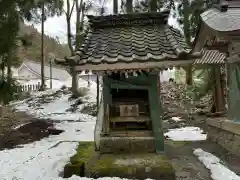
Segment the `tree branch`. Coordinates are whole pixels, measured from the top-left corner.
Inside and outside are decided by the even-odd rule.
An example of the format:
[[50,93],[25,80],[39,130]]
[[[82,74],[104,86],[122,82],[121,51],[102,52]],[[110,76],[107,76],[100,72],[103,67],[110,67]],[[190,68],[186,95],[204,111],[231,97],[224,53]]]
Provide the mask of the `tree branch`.
[[71,18],[73,10],[76,2],[76,0],[73,2],[72,8],[71,6],[71,10],[69,15]]

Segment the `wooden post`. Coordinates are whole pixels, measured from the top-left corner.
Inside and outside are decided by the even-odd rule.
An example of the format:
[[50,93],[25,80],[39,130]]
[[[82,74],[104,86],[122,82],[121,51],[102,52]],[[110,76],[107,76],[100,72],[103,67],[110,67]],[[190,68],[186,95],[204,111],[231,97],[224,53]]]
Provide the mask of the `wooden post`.
[[126,0],[126,9],[127,13],[132,13],[133,11],[133,0]]
[[214,67],[215,84],[215,92],[216,94],[215,98],[216,112],[220,112],[224,111],[224,100],[223,102],[224,96],[222,92],[222,87],[220,78],[221,78],[220,66],[218,65],[217,64],[216,67]]
[[157,0],[150,0],[149,3],[149,11],[152,12],[157,12]]
[[108,134],[110,130],[110,123],[109,119],[110,121],[109,116],[109,105],[107,105],[107,106],[104,118],[105,118],[106,126],[105,125],[106,129],[106,133]]
[[52,60],[51,58],[49,62],[50,64],[50,87],[52,90]]
[[97,73],[97,114],[99,110],[99,75]]
[[118,0],[113,0],[113,12],[114,14],[118,14]]
[[104,134],[108,134],[109,132],[109,110],[110,96],[109,87],[110,89],[109,81],[107,77],[105,76],[103,76],[103,83],[102,81],[103,85],[103,97],[104,109],[104,113],[103,128],[103,132]]
[[41,18],[41,88],[39,89],[44,90],[45,88],[45,84],[44,69],[44,26],[45,16],[44,3],[42,3],[41,12],[42,10],[41,14],[42,12],[41,16],[42,20]]

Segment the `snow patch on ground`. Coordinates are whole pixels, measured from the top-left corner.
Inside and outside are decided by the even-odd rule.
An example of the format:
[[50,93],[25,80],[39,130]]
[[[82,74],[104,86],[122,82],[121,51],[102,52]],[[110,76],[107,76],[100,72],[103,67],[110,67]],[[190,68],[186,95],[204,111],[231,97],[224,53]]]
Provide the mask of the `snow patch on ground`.
[[[38,118],[55,120],[54,123],[55,129],[64,130],[64,132],[58,135],[53,135],[38,141],[28,144],[22,145],[13,149],[0,151],[0,180],[13,180],[11,179],[19,180],[56,180],[63,179],[58,176],[63,170],[64,166],[69,160],[69,158],[75,154],[78,143],[82,141],[94,141],[94,130],[96,119],[96,117],[78,112],[65,111],[70,108],[73,102],[67,101],[71,94],[62,93],[61,96],[51,96],[49,95],[55,93],[57,89],[55,89],[42,92],[35,92],[30,99],[25,100],[13,103],[11,104],[19,111],[24,111]],[[87,96],[85,97],[86,103],[90,101],[94,102],[96,91],[95,85],[92,83]],[[44,96],[48,96],[48,102],[40,105],[38,101]],[[83,179],[78,177],[73,177],[70,179]],[[23,124],[14,128],[18,128],[25,125]],[[37,103],[41,106],[36,106]]]
[[[79,112],[84,106],[84,104],[78,106],[78,112],[67,112],[66,110],[70,108],[74,101],[69,101],[71,94],[62,94],[60,98],[56,98],[54,99],[49,103],[41,104],[41,106],[39,107],[29,106],[29,104],[35,104],[38,100],[38,98],[47,95],[54,93],[55,91],[59,89],[49,89],[49,90],[41,92],[34,92],[31,97],[33,97],[31,101],[28,99],[21,101],[20,101],[10,104],[15,106],[15,108],[19,111],[24,111],[33,116],[44,119],[59,120],[79,121],[79,120],[83,121],[93,119],[89,116],[83,115]],[[82,88],[88,88],[88,92],[86,96],[82,98],[85,102],[92,103],[96,102],[97,86],[95,82],[90,82],[90,87],[88,87],[88,85],[87,81],[83,80],[79,80],[79,87]]]
[[76,122],[70,123],[65,122],[61,123],[58,123],[54,126],[58,129],[66,131],[58,135],[48,137],[30,144],[27,144],[15,149],[7,150],[0,151],[0,179],[3,180],[17,179],[20,180],[33,179],[31,180],[44,179],[48,180],[53,179],[58,179],[60,173],[63,169],[64,165],[68,162],[70,157],[74,155],[76,152],[75,150],[77,146],[79,141],[93,141],[94,139],[93,133],[95,122]]
[[207,168],[211,171],[211,176],[213,180],[240,180],[240,176],[239,176],[233,172],[223,165],[221,164],[221,160],[217,157],[210,153],[206,152],[201,149],[195,149],[193,153],[198,157],[198,158],[205,166]]
[[182,121],[183,120],[179,117],[172,117],[171,119],[176,122]]
[[207,134],[203,134],[203,130],[202,130],[198,127],[183,127],[181,128],[171,129],[170,128],[168,132],[164,133],[164,136],[168,139],[170,139],[176,141],[197,141],[206,140],[207,136]]

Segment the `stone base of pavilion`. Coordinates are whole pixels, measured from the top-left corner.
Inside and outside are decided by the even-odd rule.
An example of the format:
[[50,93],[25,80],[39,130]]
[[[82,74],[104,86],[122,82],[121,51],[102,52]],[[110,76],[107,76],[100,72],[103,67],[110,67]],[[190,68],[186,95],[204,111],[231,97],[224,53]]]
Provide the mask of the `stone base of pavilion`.
[[152,136],[148,137],[101,137],[100,142],[100,152],[103,153],[147,153],[154,153],[156,150],[154,137],[150,137]]
[[109,177],[116,177],[132,179],[136,179],[143,180],[148,178],[153,179],[158,179],[175,180],[175,171],[165,155],[160,155],[155,153],[135,154],[101,154],[97,160],[92,164],[86,168],[85,175],[92,178]]
[[209,118],[208,120],[207,118],[208,132],[208,139],[214,142],[215,142],[223,147],[231,153],[238,155],[240,154],[240,122],[236,122],[228,120],[225,118]]
[[77,152],[74,156],[70,158],[70,162],[64,167],[63,177],[68,178],[74,175],[85,177],[93,178],[116,177],[132,179],[137,179],[141,180],[149,178],[152,179],[175,180],[175,171],[172,166],[170,162],[167,158],[164,153],[160,154],[154,153],[140,153],[140,151],[133,153],[118,153],[120,152],[102,154],[98,151],[95,151],[95,146],[93,142],[80,142],[78,147]]

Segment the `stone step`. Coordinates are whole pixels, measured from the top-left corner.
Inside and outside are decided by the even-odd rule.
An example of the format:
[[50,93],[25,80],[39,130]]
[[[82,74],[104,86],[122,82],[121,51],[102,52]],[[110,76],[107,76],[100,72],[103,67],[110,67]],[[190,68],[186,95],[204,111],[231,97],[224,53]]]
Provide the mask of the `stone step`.
[[100,153],[151,153],[156,152],[155,144],[155,140],[154,137],[107,137],[103,136],[101,137],[100,138]]
[[172,166],[170,162],[164,154],[158,155],[155,153],[146,153],[142,154],[117,154],[119,155],[111,154],[104,154],[100,155],[99,159],[95,161],[91,164],[87,164],[85,171],[85,176],[88,177],[94,178],[115,177],[133,179],[137,179],[141,180],[149,178],[151,179],[166,180],[175,180],[175,171]]

